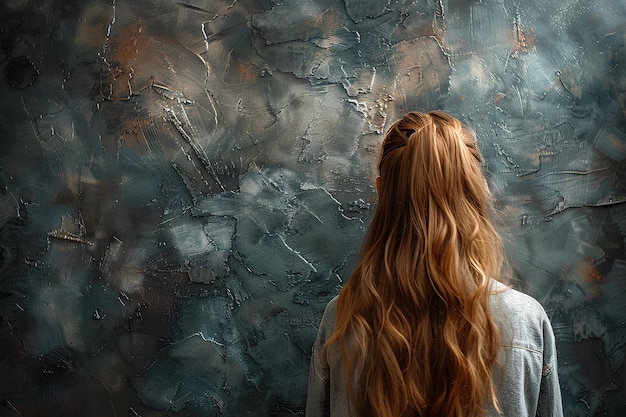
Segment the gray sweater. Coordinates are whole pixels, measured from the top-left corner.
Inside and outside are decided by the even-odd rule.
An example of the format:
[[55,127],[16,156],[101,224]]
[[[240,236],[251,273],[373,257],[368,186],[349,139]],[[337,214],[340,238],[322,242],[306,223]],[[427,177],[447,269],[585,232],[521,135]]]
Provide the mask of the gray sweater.
[[[502,413],[497,413],[493,408],[489,408],[485,416],[528,417],[561,417],[563,413],[557,369],[557,360],[554,334],[549,320],[542,306],[532,297],[493,281],[493,292],[491,299],[492,314],[500,330],[501,345],[499,362],[504,365],[501,370],[495,370],[493,378]],[[329,302],[325,310],[313,348],[310,371],[306,409],[306,417],[358,417],[347,399],[344,366],[339,349],[328,349],[326,355],[322,356],[322,348],[326,340],[332,335],[335,321],[337,296]]]

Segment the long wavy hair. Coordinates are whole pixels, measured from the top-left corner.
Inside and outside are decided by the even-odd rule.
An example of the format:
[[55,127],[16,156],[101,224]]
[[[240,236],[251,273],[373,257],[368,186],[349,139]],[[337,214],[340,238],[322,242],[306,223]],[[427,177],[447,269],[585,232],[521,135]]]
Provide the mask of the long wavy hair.
[[499,278],[503,261],[502,241],[490,221],[492,198],[482,170],[483,164],[474,133],[451,116],[440,112],[421,113],[411,112],[393,124],[384,137],[379,158],[379,200],[363,244],[359,263],[338,297],[335,331],[324,347],[338,344],[345,362],[348,397],[360,417],[394,417],[471,417],[484,415],[487,402],[499,409],[492,378],[498,352],[499,333],[489,309],[490,278]]

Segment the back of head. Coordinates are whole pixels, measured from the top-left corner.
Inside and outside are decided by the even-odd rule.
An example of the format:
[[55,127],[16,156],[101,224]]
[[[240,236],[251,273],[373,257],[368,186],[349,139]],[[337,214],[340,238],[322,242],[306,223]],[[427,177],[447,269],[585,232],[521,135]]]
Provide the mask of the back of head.
[[364,243],[360,262],[340,294],[335,332],[328,344],[338,343],[343,353],[349,378],[348,391],[359,415],[392,416],[481,416],[485,400],[497,404],[490,376],[497,353],[497,329],[490,315],[488,302],[490,277],[497,278],[502,264],[502,249],[500,240],[489,220],[491,196],[482,172],[482,163],[474,134],[456,119],[442,112],[419,113],[411,112],[393,124],[384,136],[379,159],[378,204]]
[[[491,196],[482,171],[482,159],[477,147],[475,135],[456,119],[442,112],[420,113],[412,112],[393,124],[386,134],[382,144],[379,162],[380,181],[377,211],[372,222],[366,244],[376,251],[385,246],[399,257],[399,253],[411,254],[414,262],[426,258],[432,262],[428,271],[431,278],[436,278],[440,268],[453,266],[466,267],[466,260],[479,261],[482,271],[476,271],[480,277],[498,275],[502,259],[489,255],[493,245],[499,246],[499,238],[490,224]],[[457,285],[462,285],[468,277],[449,276],[448,279],[463,278]]]

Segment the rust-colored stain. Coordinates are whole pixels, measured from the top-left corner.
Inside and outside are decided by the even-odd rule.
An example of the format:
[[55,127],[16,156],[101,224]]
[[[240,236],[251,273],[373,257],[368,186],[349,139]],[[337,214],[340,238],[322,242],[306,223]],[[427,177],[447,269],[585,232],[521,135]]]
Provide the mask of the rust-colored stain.
[[492,97],[492,102],[496,104],[497,105],[499,105],[501,101],[505,100],[507,96],[505,95],[507,94],[500,92],[496,92]]
[[134,67],[137,62],[137,57],[145,47],[149,39],[142,34],[143,28],[141,22],[136,21],[119,30],[115,31],[108,40],[107,59],[109,66],[109,71],[103,78],[101,82],[101,92],[104,97],[110,100],[128,100],[132,94],[131,80],[135,71]]
[[582,261],[579,268],[579,272],[582,279],[585,285],[584,286],[587,291],[587,298],[592,299],[597,298],[602,295],[602,285],[605,278],[600,272],[595,265],[595,260],[591,259],[587,259]]
[[248,62],[240,61],[237,66],[237,72],[239,75],[240,80],[249,82],[254,83],[257,78],[257,68]]
[[143,29],[141,22],[136,21],[131,23],[127,26],[115,31],[109,41],[109,51],[110,61],[121,66],[127,65],[139,52],[145,45],[146,41],[146,37],[142,35]]

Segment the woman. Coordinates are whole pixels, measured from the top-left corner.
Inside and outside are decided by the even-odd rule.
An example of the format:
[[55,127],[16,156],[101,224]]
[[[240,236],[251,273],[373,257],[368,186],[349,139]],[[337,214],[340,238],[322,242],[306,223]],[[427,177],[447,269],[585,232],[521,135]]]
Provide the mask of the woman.
[[504,416],[562,416],[562,410],[556,363],[554,336],[546,313],[537,301],[494,280],[501,277],[503,254],[501,240],[490,222],[491,196],[482,171],[482,162],[474,134],[453,117],[440,112],[420,113],[412,112],[393,124],[384,137],[380,154],[376,184],[379,200],[362,248],[361,257],[349,281],[327,307],[321,322],[311,361],[306,416],[400,417],[411,416],[447,417]]

